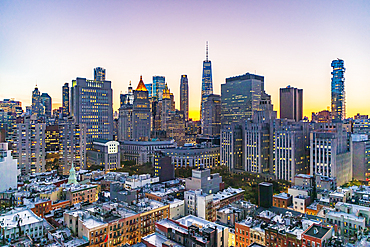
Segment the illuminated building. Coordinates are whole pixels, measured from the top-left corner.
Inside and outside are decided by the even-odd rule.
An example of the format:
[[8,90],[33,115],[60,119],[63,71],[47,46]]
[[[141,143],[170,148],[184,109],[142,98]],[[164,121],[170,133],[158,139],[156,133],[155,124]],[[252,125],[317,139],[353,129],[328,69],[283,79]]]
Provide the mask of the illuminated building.
[[106,70],[100,67],[96,67],[95,69],[94,67],[94,80],[97,81],[105,81]]
[[134,98],[132,114],[132,140],[147,140],[150,138],[151,126],[151,108],[147,90],[142,79],[142,76],[140,76],[140,81],[135,91],[134,89]]
[[145,86],[147,88],[148,92],[148,97],[151,98],[152,98],[153,94],[152,92],[153,92],[152,84],[153,85],[152,83],[146,83]]
[[102,167],[106,173],[112,170],[115,170],[121,167],[120,162],[120,155],[119,142],[115,141],[97,140],[96,139],[93,143],[92,149],[88,151],[87,152],[88,165],[90,166],[93,165]]
[[62,88],[62,109],[63,117],[65,117],[69,116],[70,111],[70,107],[69,90],[69,84],[67,83],[66,82]]
[[4,110],[4,112],[9,112],[13,115],[17,116],[21,116],[21,115],[23,112],[22,108],[22,104],[20,101],[16,101],[13,99],[5,99],[2,101],[0,101],[0,108]]
[[165,77],[163,76],[153,76],[152,87],[152,97],[157,97],[155,98],[159,101],[162,100],[163,95],[163,91],[165,88]]
[[183,75],[181,76],[180,89],[180,111],[184,111],[185,121],[188,121],[189,117],[189,95],[188,80],[187,75]]
[[228,78],[226,78],[226,83],[221,85],[221,121],[222,125],[229,125],[233,123],[241,124],[248,119],[252,118],[254,112],[260,110],[263,105],[267,104],[271,104],[271,97],[264,90],[264,77],[262,76],[247,73],[242,75]]
[[111,81],[104,81],[88,80],[85,78],[78,78],[72,81],[71,96],[71,113],[78,124],[86,124],[87,130],[86,136],[88,145],[91,145],[94,139],[113,140],[113,120],[112,97]]
[[370,179],[370,142],[367,134],[352,134],[351,137],[352,162],[353,164],[353,178],[360,181],[369,181]]
[[220,157],[221,165],[228,167],[230,171],[239,170],[241,171],[245,169],[243,165],[244,163],[242,156],[243,148],[243,130],[241,125],[231,124],[233,125],[225,125],[221,130],[221,136]]
[[337,121],[341,121],[345,119],[346,114],[345,109],[345,99],[344,80],[345,82],[344,75],[345,70],[344,65],[344,61],[340,59],[337,59],[332,61],[331,66],[333,69],[332,73],[331,86],[331,108],[333,120]]
[[318,128],[310,133],[310,174],[313,175],[320,174],[329,177],[336,177],[338,186],[340,186],[352,180],[352,158],[348,143],[348,135],[344,125],[340,123],[334,124],[321,124],[320,128]]
[[119,119],[118,120],[118,139],[119,141],[130,140],[132,139],[132,116],[133,106],[134,96],[131,84],[131,81],[128,88],[128,92],[126,94],[122,94],[121,93],[120,98]]
[[32,93],[32,115],[36,115],[34,116],[39,117],[44,114],[44,108],[42,104],[40,93],[40,92],[36,86],[33,92]]
[[42,93],[40,97],[41,103],[44,107],[44,112],[47,117],[51,117],[52,113],[52,100],[50,96],[46,93]]
[[58,173],[64,175],[68,175],[72,165],[79,170],[86,168],[86,124],[80,124],[76,123],[73,119],[67,119],[69,120],[64,122],[59,125],[59,144],[60,164],[59,168]]
[[203,103],[203,109],[204,107],[203,115],[204,113],[203,120],[203,124],[204,122],[202,133],[205,136],[219,136],[221,131],[221,96],[219,95],[212,94],[207,97]]
[[300,89],[289,86],[285,87],[287,88],[280,88],[280,118],[282,119],[286,118],[287,119],[292,119],[298,122],[298,121],[302,120],[303,116],[303,89]]
[[213,90],[212,73],[212,67],[211,62],[208,58],[208,42],[207,40],[206,47],[206,58],[203,62],[203,67],[202,72],[203,70],[202,78],[202,82],[201,101],[201,108],[200,117],[202,125],[202,129],[204,125],[204,103],[206,99],[209,95],[213,94]]
[[48,125],[50,126],[46,126],[45,137],[45,144],[46,152],[48,153],[50,152],[59,153],[59,126],[57,125]]
[[46,154],[45,149],[45,133],[46,125],[43,123],[32,123],[28,121],[28,122],[21,124],[16,124],[15,139],[15,147],[13,155],[14,158],[18,159],[18,166],[21,171],[22,175],[33,173],[45,172],[45,158]]
[[331,123],[332,121],[332,114],[331,112],[327,110],[324,110],[317,113],[312,112],[312,122],[319,123]]

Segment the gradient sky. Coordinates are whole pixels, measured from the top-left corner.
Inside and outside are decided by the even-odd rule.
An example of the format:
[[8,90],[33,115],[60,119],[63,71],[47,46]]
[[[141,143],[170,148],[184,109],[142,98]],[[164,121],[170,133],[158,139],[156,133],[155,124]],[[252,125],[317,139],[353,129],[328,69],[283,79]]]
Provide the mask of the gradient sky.
[[23,102],[23,106],[30,105],[32,91],[37,83],[40,91],[50,93],[55,107],[61,103],[61,86],[77,77],[93,78],[93,68],[99,66],[107,69],[107,80],[112,80],[113,88],[114,111],[119,107],[119,94],[126,91],[130,79],[135,88],[142,74],[145,83],[151,82],[153,75],[164,75],[171,90],[175,95],[176,105],[179,106],[179,87],[181,74],[187,74],[189,79],[190,103],[190,117],[199,118],[202,63],[205,57],[205,41],[209,41],[210,50],[209,56],[213,66],[214,93],[220,93],[225,78],[250,72],[265,76],[265,91],[271,95],[275,110],[279,107],[279,88],[289,85],[304,89],[304,115],[311,117],[311,112],[326,109],[330,104],[330,62],[338,57],[345,61],[347,116],[351,118],[355,113],[370,114],[370,76],[370,1],[184,1],[15,1],[1,0],[0,5],[0,98],[14,98]]

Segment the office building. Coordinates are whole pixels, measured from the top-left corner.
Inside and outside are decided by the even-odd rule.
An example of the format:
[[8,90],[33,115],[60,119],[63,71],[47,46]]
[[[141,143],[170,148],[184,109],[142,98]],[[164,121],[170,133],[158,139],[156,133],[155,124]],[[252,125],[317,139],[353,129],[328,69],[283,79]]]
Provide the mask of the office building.
[[46,126],[45,135],[45,143],[46,153],[59,153],[59,148],[60,142],[59,144],[60,139],[59,132],[59,125],[48,125]]
[[185,184],[186,190],[200,190],[207,194],[211,194],[216,193],[221,190],[220,189],[222,183],[222,176],[221,176],[217,173],[211,174],[211,173],[210,169],[206,168],[198,167],[200,168],[194,169],[192,171],[192,177],[188,178],[185,179]]
[[180,87],[180,111],[184,111],[185,121],[188,121],[189,117],[189,93],[188,80],[187,75],[183,75],[181,76]]
[[201,108],[200,117],[203,128],[204,124],[204,118],[203,120],[204,112],[204,103],[206,99],[209,95],[213,94],[213,88],[212,73],[212,69],[211,62],[208,58],[208,42],[207,40],[206,47],[206,58],[203,62],[202,77],[202,82],[201,101],[201,105],[200,110]]
[[106,75],[106,70],[104,68],[100,67],[96,67],[95,69],[94,67],[94,80],[97,81],[105,81]]
[[32,173],[37,173],[45,171],[45,158],[46,154],[45,149],[45,134],[46,124],[42,123],[32,123],[28,120],[27,122],[16,125],[15,138],[15,146],[13,154],[13,157],[18,160],[18,166],[21,171],[21,174],[24,175]]
[[186,142],[184,128],[185,130],[185,122],[184,115],[182,111],[175,110],[175,111],[170,112],[169,118],[166,124],[166,128],[165,130],[166,134],[166,138],[170,139],[174,139],[179,146],[183,146]]
[[32,93],[32,115],[35,115],[37,118],[44,114],[44,107],[41,100],[40,90],[39,92],[37,85]]
[[222,125],[229,125],[233,123],[242,124],[247,120],[252,118],[254,112],[260,110],[261,107],[266,104],[271,104],[271,99],[270,95],[266,94],[264,90],[264,77],[262,76],[246,73],[246,74],[234,77],[226,78],[226,83],[221,85],[221,121]]
[[19,171],[17,167],[17,160],[12,157],[11,154],[11,150],[8,149],[8,143],[0,143],[0,167],[1,171],[0,176],[0,192],[8,190],[9,188],[14,189],[18,188],[17,187],[17,178]]
[[344,65],[344,61],[340,59],[337,59],[332,61],[331,66],[333,69],[332,73],[331,86],[331,111],[333,115],[332,116],[334,121],[340,121],[344,120],[346,116],[345,105],[345,95],[344,80],[345,82],[344,74],[345,70]]
[[321,124],[320,128],[311,131],[310,136],[310,175],[320,174],[329,177],[336,177],[338,186],[340,186],[352,180],[352,159],[351,152],[349,148],[349,141],[347,131],[340,122],[335,124]]
[[273,161],[274,173],[277,179],[286,180],[292,182],[296,174],[309,174],[309,148],[310,143],[309,134],[309,123],[299,122],[295,122],[294,120],[282,119],[276,119],[274,123],[274,152],[273,150],[274,157]]
[[42,93],[40,97],[41,97],[41,102],[44,107],[44,111],[46,116],[49,117],[53,116],[52,115],[52,100],[50,96],[46,93]]
[[91,150],[87,150],[87,160],[88,166],[100,166],[107,174],[109,171],[113,171],[121,167],[120,160],[120,155],[119,142],[115,141],[99,140],[94,140]]
[[370,141],[367,134],[352,134],[351,137],[352,162],[353,168],[353,179],[355,179],[361,181],[368,181],[370,178]]
[[0,102],[0,109],[3,109],[5,113],[6,112],[10,112],[13,116],[14,115],[18,117],[21,116],[23,112],[22,107],[22,103],[19,101],[15,101],[15,99],[5,99],[1,101]]
[[163,91],[165,88],[165,77],[163,76],[153,76],[152,85],[152,97],[157,97],[155,98],[159,101],[162,100],[163,96]]
[[63,117],[65,117],[69,116],[70,112],[70,99],[69,84],[67,83],[65,83],[62,88],[62,113]]
[[58,173],[62,175],[68,175],[73,163],[73,165],[77,170],[86,169],[86,151],[87,139],[86,135],[87,129],[86,124],[79,124],[71,118],[66,121],[60,124],[59,125],[59,144],[60,164],[59,168]]
[[204,104],[204,109],[203,113],[204,113],[203,121],[204,123],[202,132],[203,136],[219,136],[221,131],[221,95],[211,94],[205,100],[203,104]]
[[263,182],[258,184],[258,206],[261,207],[267,208],[272,207],[273,203],[273,184],[271,183]]
[[332,114],[331,112],[327,110],[325,110],[315,113],[313,111],[312,116],[312,122],[317,123],[331,123],[332,121]]
[[134,89],[134,98],[132,114],[132,140],[141,140],[146,141],[150,138],[151,126],[151,108],[147,90],[142,79],[142,76],[140,76],[140,81],[135,91]]
[[[88,80],[85,78],[78,78],[72,81],[71,96],[71,113],[78,124],[86,124],[87,132],[86,134],[87,138],[87,144],[91,145],[94,139],[113,140],[113,119],[112,96],[111,82],[104,80],[105,81]],[[96,77],[100,79],[100,76]]]
[[297,122],[303,119],[303,89],[300,89],[289,86],[285,87],[287,88],[280,88],[280,119],[291,119],[297,121]]
[[131,84],[131,81],[128,88],[128,92],[126,94],[122,94],[121,93],[120,98],[119,119],[118,120],[118,140],[120,141],[131,140],[132,138],[132,114],[133,108],[134,96]]
[[152,92],[154,91],[152,91],[153,89],[152,85],[154,84],[150,83],[146,83],[145,86],[147,88],[148,92],[148,97],[151,98],[152,98],[153,94]]
[[154,165],[154,158],[155,152],[163,149],[170,148],[174,148],[178,145],[174,140],[166,141],[160,141],[154,140],[152,141],[122,141],[120,144],[120,148],[121,152],[122,160],[133,160],[136,164],[141,165],[149,162]]
[[233,125],[226,125],[222,127],[221,134],[220,157],[220,161],[222,166],[227,166],[231,172],[237,170],[242,171],[244,170],[243,149],[244,144],[243,143],[244,138],[243,137],[244,133],[242,125],[231,124]]
[[276,118],[277,113],[273,109],[272,105],[265,105],[265,111],[256,111],[253,115],[252,119],[245,122],[244,133],[244,148],[243,152],[244,158],[244,170],[249,172],[258,173],[273,173],[273,139],[274,133],[273,126],[273,122]]

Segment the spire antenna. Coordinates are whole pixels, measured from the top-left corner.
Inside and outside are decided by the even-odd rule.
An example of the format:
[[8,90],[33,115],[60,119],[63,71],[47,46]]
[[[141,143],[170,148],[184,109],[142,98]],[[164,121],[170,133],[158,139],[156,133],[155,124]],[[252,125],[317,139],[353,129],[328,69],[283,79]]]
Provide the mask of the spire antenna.
[[208,41],[206,41],[206,61],[208,61]]

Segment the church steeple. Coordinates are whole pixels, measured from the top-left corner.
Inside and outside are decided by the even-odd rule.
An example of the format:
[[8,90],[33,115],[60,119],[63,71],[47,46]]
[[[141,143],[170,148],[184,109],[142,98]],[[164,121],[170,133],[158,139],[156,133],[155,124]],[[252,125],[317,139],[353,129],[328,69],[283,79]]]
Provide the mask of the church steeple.
[[78,184],[76,176],[76,172],[72,161],[72,166],[69,173],[68,183],[66,184],[72,184],[76,185]]

